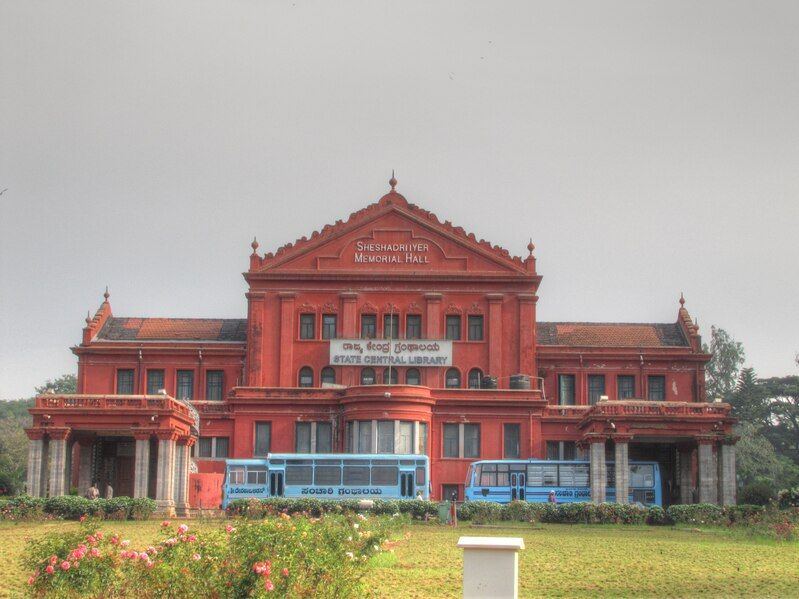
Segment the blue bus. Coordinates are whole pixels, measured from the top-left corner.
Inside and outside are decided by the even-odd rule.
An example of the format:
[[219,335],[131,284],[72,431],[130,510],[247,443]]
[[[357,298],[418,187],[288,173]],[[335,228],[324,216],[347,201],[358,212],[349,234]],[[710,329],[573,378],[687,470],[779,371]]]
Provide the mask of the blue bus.
[[429,499],[429,458],[425,455],[371,454],[270,454],[265,458],[243,459],[226,459],[223,508],[235,499],[250,498],[261,499],[275,497],[335,499],[415,499],[419,493],[423,499]]
[[[514,500],[523,500],[531,502],[547,502],[550,491],[554,491],[559,503],[591,501],[589,461],[521,460],[484,460],[472,463],[468,470],[465,488],[465,499],[508,503]],[[630,462],[629,493],[628,502],[662,506],[662,497],[659,464],[655,462]],[[606,501],[615,502],[615,472],[614,461],[607,463],[607,478]]]

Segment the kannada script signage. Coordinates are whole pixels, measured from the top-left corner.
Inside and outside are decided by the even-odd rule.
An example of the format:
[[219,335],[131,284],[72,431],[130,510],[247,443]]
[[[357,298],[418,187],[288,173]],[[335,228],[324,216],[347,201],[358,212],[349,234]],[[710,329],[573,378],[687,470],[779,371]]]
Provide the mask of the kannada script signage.
[[378,340],[356,339],[335,339],[330,341],[330,357],[329,361],[330,365],[397,366],[426,367],[447,367],[452,365],[452,342],[447,340]]

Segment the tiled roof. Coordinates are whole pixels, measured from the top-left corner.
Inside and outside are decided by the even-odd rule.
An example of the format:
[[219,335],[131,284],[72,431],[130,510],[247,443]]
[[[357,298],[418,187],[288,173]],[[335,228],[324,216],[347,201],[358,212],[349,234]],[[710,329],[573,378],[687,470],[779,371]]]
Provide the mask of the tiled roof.
[[657,323],[609,323],[565,322],[537,322],[537,344],[542,345],[585,347],[689,347],[688,341],[682,333],[679,324]]
[[116,341],[197,341],[242,342],[246,341],[246,335],[247,323],[246,319],[197,319],[175,318],[124,318],[110,317],[97,335],[97,340]]

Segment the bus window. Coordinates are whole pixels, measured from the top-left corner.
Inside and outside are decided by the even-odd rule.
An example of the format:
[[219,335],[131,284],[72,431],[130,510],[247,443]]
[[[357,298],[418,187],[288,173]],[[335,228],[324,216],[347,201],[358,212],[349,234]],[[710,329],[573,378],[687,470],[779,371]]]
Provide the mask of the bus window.
[[245,476],[245,468],[242,466],[231,466],[228,471],[228,484],[244,484]]
[[393,486],[397,484],[398,470],[397,466],[373,466],[371,474],[372,485]]
[[[467,472],[466,483],[465,483],[467,487],[473,484],[474,465],[469,465]],[[418,479],[418,473],[420,469],[423,471],[423,468],[417,468],[417,485],[419,484]]]
[[370,468],[367,466],[344,466],[343,479],[343,484],[349,486],[366,485],[370,485]]
[[650,488],[654,486],[654,467],[651,464],[647,465],[630,465],[630,487],[646,487]]
[[528,485],[535,487],[540,487],[544,486],[543,465],[539,464],[529,464],[527,470],[527,479]]
[[509,486],[509,464],[497,464],[497,480],[496,482],[497,486]]
[[315,469],[314,480],[314,484],[319,485],[341,485],[341,466],[321,466],[317,465]]
[[574,467],[574,486],[581,487],[589,487],[589,464],[576,464]]
[[285,485],[307,485],[312,484],[313,465],[305,466],[287,465],[285,471]]
[[496,472],[497,468],[497,464],[483,464],[478,471],[480,472],[479,479],[479,486],[496,486],[497,478]]
[[425,485],[425,467],[416,467],[416,486],[421,487]]
[[574,479],[574,470],[575,466],[570,464],[560,464],[559,467],[559,476],[560,486],[568,487],[575,486]]
[[383,459],[376,459],[372,460],[372,465],[387,466],[396,466],[398,462],[397,460]]
[[545,486],[557,486],[558,482],[557,473],[558,468],[557,464],[542,464],[543,484]]
[[252,466],[247,468],[247,484],[266,484],[267,472],[266,467],[260,466]]

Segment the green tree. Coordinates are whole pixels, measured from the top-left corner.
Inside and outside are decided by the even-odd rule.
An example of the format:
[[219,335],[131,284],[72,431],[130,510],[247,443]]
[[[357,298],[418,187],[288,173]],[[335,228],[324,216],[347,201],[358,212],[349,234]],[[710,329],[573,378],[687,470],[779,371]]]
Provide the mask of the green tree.
[[732,405],[733,413],[741,422],[752,423],[758,430],[769,423],[770,411],[770,405],[765,391],[757,377],[752,367],[741,369],[734,391],[726,399]]
[[799,463],[799,376],[763,378],[760,383],[766,396],[770,411],[769,424],[765,432],[779,453],[788,457],[795,463]]
[[799,483],[799,467],[786,457],[779,455],[770,441],[763,433],[761,428],[752,423],[745,422],[736,426],[735,431],[740,438],[736,446],[736,467],[739,484],[743,487],[766,480],[773,491],[794,486]]
[[77,377],[73,374],[65,374],[53,380],[48,379],[44,385],[35,388],[36,394],[42,394],[52,392],[58,394],[73,394],[77,392]]
[[739,372],[745,361],[745,352],[742,344],[738,342],[721,327],[711,326],[711,346],[703,345],[703,351],[713,354],[706,368],[706,387],[708,399],[711,401],[717,398],[728,400],[735,388],[738,378]]

